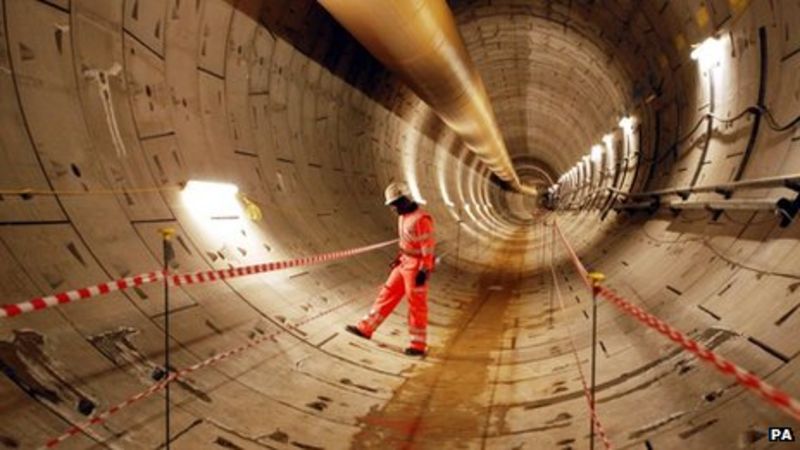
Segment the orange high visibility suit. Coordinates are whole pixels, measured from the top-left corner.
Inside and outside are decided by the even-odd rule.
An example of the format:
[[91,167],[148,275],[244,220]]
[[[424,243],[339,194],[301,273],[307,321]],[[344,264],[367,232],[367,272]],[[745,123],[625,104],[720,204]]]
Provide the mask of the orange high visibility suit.
[[369,312],[356,326],[368,338],[396,307],[404,294],[408,296],[409,305],[408,324],[411,341],[410,348],[426,351],[427,305],[428,280],[421,286],[416,286],[416,278],[419,271],[425,269],[429,274],[434,268],[434,229],[432,217],[419,207],[414,211],[398,217],[399,251],[398,264],[394,266],[385,284],[382,288]]

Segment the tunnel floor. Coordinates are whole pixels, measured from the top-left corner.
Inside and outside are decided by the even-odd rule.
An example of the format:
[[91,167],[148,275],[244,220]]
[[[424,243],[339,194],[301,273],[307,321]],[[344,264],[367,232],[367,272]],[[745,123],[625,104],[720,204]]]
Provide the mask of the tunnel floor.
[[[353,448],[436,448],[453,439],[463,442],[485,439],[488,432],[488,414],[493,395],[492,385],[494,372],[491,367],[501,361],[494,360],[495,353],[503,347],[508,324],[505,320],[505,314],[512,297],[512,292],[520,283],[519,276],[488,273],[478,279],[474,295],[466,308],[448,328],[448,333],[441,346],[431,350],[432,364],[417,371],[403,383],[392,399],[382,408],[361,419],[364,427],[353,441]],[[493,262],[498,267],[520,268],[521,262],[518,253],[509,254],[509,249],[501,248],[494,253]],[[521,237],[527,232],[518,230],[515,237]]]
[[[531,256],[515,251],[516,246],[506,245],[494,249],[490,259],[493,267],[503,268],[502,273],[495,269],[477,276],[467,290],[462,290],[468,275],[449,270],[435,278],[429,300],[432,305],[430,333],[437,335],[427,357],[413,368],[388,402],[358,419],[361,431],[353,438],[350,449],[392,448],[405,449],[479,448],[504,448],[504,444],[495,441],[515,434],[505,420],[510,405],[496,398],[497,387],[514,382],[501,379],[501,371],[513,372],[514,361],[510,354],[519,352],[518,335],[525,333],[529,339],[544,339],[539,343],[530,344],[532,349],[548,343],[550,339],[543,337],[554,327],[553,284],[545,254]],[[572,420],[572,413],[562,413],[553,418],[551,425],[540,430],[560,429],[562,435],[572,428],[577,437],[585,428],[582,422]],[[542,225],[532,227],[521,227],[512,233],[513,241],[527,243],[542,236]],[[437,305],[454,303],[460,306],[460,311],[445,323],[437,315]],[[401,351],[401,347],[382,342],[383,337],[378,330],[371,345],[397,353]],[[577,439],[566,437],[555,440],[567,445]],[[402,319],[404,310],[394,312],[395,320]],[[531,399],[537,396],[535,389],[526,396]],[[538,390],[545,391],[551,386],[540,386]],[[462,291],[452,288],[461,285]]]
[[[361,265],[370,270],[340,295],[326,319],[298,326],[283,322],[265,326],[280,332],[279,338],[174,383],[172,448],[208,448],[210,441],[227,448],[378,449],[515,449],[530,448],[589,449],[589,413],[581,379],[589,375],[591,332],[591,297],[546,221],[553,218],[545,215],[515,228],[507,238],[481,248],[491,269],[470,273],[457,265],[443,264],[435,271],[429,296],[429,354],[423,359],[402,354],[408,339],[406,322],[407,304],[404,300],[369,341],[344,332],[344,324],[353,323],[366,313],[386,274],[385,264],[394,252],[393,247],[332,265],[340,269]],[[675,408],[683,412],[712,401],[721,408],[744,393],[731,390],[736,386],[709,370],[696,370],[693,358],[630,318],[618,316],[607,302],[599,302],[598,405],[610,434],[635,440],[676,423],[674,419],[659,420],[664,412],[656,408],[633,409],[655,400],[674,401],[675,391],[683,395]],[[64,447],[68,448],[163,448],[164,398],[157,395],[129,407],[107,424],[89,427]],[[253,339],[265,323],[248,321],[195,336],[193,355],[177,351],[183,367],[203,356],[202,347],[212,356],[233,346],[227,336]],[[710,350],[742,344],[744,339],[721,327],[697,322],[697,328],[683,326],[687,333]],[[718,421],[698,416],[688,428],[663,439],[672,449]],[[0,381],[10,396],[2,402],[8,408],[26,404],[24,394],[3,377]],[[265,278],[244,277],[236,287],[240,292],[265,292]],[[627,287],[624,277],[611,276],[609,282],[623,288],[636,303],[643,302],[636,291]],[[634,410],[644,418],[634,428],[625,428],[619,419]],[[65,411],[71,404],[39,398],[36,415],[57,404]],[[142,387],[137,384],[108,391],[123,399]],[[177,339],[185,330],[177,310],[173,337]],[[48,342],[45,358],[62,358]],[[64,378],[73,391],[83,396],[83,388]],[[268,305],[279,306],[280,298],[266,294]],[[54,431],[47,429],[33,440],[40,442]],[[747,414],[743,409],[723,409],[735,415]],[[625,358],[626,364],[611,363],[612,356]],[[236,305],[208,303],[226,310]],[[164,356],[156,350],[151,356],[155,362]],[[107,410],[113,403],[103,403],[98,411]],[[648,305],[652,311],[663,312],[659,307]],[[139,344],[137,336],[128,345]]]

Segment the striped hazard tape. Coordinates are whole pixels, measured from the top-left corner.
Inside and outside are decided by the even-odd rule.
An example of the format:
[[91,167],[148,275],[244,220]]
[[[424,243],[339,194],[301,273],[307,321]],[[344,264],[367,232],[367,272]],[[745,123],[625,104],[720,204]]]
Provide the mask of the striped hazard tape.
[[[589,387],[587,383],[570,325],[566,323],[566,328],[572,353],[578,370],[584,394],[591,417],[592,425],[599,436],[606,450],[613,450],[614,447],[606,431],[601,422],[595,407]],[[566,309],[553,262],[553,254],[551,253],[551,258],[549,262],[551,274],[553,282],[553,288],[556,294],[562,312],[566,312]],[[550,243],[555,247],[555,235]],[[547,240],[545,231],[543,237],[543,241]]]
[[[787,393],[771,385],[754,374],[712,351],[655,316],[634,305],[612,290],[603,286],[597,286],[598,294],[623,312],[629,315],[668,338],[699,358],[709,363],[720,372],[726,375],[734,377],[739,384],[759,394],[759,396],[773,406],[789,415],[800,423],[800,401],[792,397]],[[553,223],[565,247],[570,253],[574,266],[586,283],[590,286],[585,268],[555,222]]]
[[157,271],[120,279],[88,287],[37,298],[24,302],[0,306],[0,318],[7,317],[12,317],[26,313],[45,309],[63,304],[74,302],[80,300],[103,295],[113,292],[123,290],[134,287],[157,282],[164,279],[164,271]]
[[95,425],[106,422],[110,417],[129,406],[149,397],[166,388],[167,385],[180,378],[234,356],[268,341],[272,341],[278,336],[286,332],[290,329],[294,329],[320,318],[356,301],[359,297],[354,297],[333,307],[294,323],[286,328],[278,330],[272,333],[263,335],[249,341],[244,344],[220,353],[178,371],[170,372],[168,377],[152,385],[146,389],[111,407],[107,410],[94,416],[89,420],[72,426],[59,436],[50,439],[40,448],[44,449],[56,447],[68,439],[82,432]]
[[800,423],[800,401],[792,397],[787,393],[771,385],[757,376],[707,348],[661,320],[629,302],[608,288],[600,287],[599,294],[623,311],[672,340],[697,357],[711,364],[722,373],[734,377],[739,384],[757,393],[767,402],[791,416]]
[[155,283],[168,278],[170,286],[175,286],[204,283],[269,272],[290,268],[322,263],[345,258],[385,247],[398,241],[392,240],[367,246],[289,260],[218,270],[199,271],[194,273],[165,275],[163,271],[151,272],[47,296],[35,298],[29,301],[6,305],[0,305],[0,318],[8,318],[65,304],[143,285]]
[[295,259],[291,260],[260,264],[228,269],[200,271],[190,274],[177,274],[169,276],[170,284],[174,286],[203,283],[268,272],[290,268],[316,264],[344,258],[382,248],[397,242],[397,240],[391,240],[368,246]]

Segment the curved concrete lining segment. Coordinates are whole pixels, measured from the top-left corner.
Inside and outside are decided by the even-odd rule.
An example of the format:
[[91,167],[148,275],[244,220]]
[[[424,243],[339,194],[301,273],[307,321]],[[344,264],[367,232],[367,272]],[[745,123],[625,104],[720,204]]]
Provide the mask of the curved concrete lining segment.
[[[430,353],[424,360],[406,357],[406,307],[403,303],[369,342],[343,332],[365,313],[386,276],[395,250],[388,248],[333,262],[169,290],[171,365],[178,371],[255,340],[261,344],[184,376],[170,385],[173,448],[424,448],[588,448],[588,411],[570,341],[574,340],[584,372],[589,371],[591,300],[547,224],[556,219],[588,268],[605,273],[608,286],[700,342],[796,396],[800,393],[798,225],[781,226],[773,211],[761,209],[616,211],[625,201],[611,192],[640,192],[800,173],[796,119],[800,105],[800,10],[789,2],[736,1],[568,2],[536,0],[450,1],[458,29],[481,77],[512,159],[525,162],[531,183],[553,174],[561,186],[548,205],[501,189],[489,168],[417,97],[312,0],[0,0],[0,303],[8,304],[161,268],[161,228],[175,227],[173,271],[190,272],[297,258],[376,243],[396,237],[395,216],[383,206],[382,190],[391,180],[405,180],[435,218],[441,261],[433,275],[430,297]],[[164,287],[154,284],[0,321],[0,449],[34,448],[154,385],[164,372]],[[766,429],[792,420],[605,302],[598,305],[597,413],[616,448],[771,448]],[[159,391],[62,442],[63,448],[158,448],[164,444],[165,399]],[[719,193],[703,190],[685,201],[796,200],[797,192],[779,185]],[[180,187],[191,180],[233,184],[263,215],[253,221],[231,189],[214,201],[192,201]],[[723,43],[712,61],[691,59],[692,47],[713,36]],[[636,120],[627,132],[618,125],[624,115]]]

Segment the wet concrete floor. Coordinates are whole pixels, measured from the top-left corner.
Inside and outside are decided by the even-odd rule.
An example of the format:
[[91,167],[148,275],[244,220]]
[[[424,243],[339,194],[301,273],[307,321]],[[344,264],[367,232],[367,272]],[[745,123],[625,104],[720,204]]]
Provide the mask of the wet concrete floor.
[[[507,325],[504,318],[515,289],[521,280],[514,269],[521,266],[524,257],[508,248],[500,248],[495,253],[496,267],[506,267],[505,273],[487,273],[481,276],[474,298],[454,325],[442,348],[432,348],[428,359],[434,363],[419,367],[395,393],[392,399],[379,410],[372,411],[361,419],[363,429],[352,441],[351,449],[404,449],[485,448],[493,391],[492,379]],[[523,239],[528,235],[521,230],[517,237]]]

